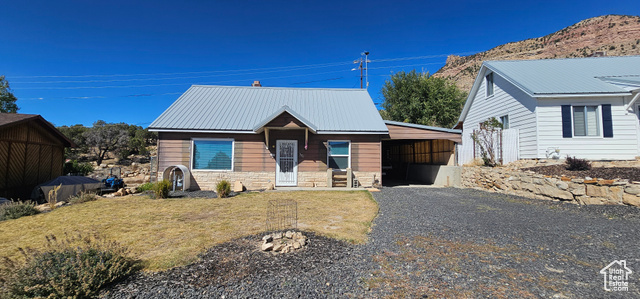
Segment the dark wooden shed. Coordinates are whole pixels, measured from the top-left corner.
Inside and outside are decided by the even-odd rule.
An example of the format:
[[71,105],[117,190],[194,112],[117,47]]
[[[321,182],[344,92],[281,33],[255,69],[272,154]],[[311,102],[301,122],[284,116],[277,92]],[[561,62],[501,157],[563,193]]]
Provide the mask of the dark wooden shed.
[[62,175],[64,160],[64,148],[77,146],[59,131],[54,126],[39,115],[25,114],[0,113],[0,198],[28,200],[32,190],[37,185]]

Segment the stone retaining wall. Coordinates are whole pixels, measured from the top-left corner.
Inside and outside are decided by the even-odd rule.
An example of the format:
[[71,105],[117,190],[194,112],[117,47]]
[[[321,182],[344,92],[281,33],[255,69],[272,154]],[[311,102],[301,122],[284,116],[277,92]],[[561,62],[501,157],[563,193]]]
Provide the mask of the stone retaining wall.
[[555,177],[546,176],[529,171],[521,171],[516,169],[499,167],[493,168],[477,167],[464,167],[462,173],[463,187],[510,194],[540,199],[570,201],[579,204],[611,204],[640,206],[640,182],[630,182],[626,180],[608,180],[589,178],[573,178],[554,176]]

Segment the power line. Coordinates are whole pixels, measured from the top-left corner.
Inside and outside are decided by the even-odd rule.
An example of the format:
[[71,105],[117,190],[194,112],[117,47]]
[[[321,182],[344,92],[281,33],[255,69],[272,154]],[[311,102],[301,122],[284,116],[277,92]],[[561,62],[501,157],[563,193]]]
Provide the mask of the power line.
[[[179,75],[202,74],[220,74],[236,72],[261,71],[275,71],[291,69],[297,69],[320,68],[353,64],[352,61],[338,62],[315,64],[262,68],[237,69],[231,70],[198,71],[192,72],[169,72],[149,73],[127,74],[99,74],[77,75],[45,75],[23,76],[12,76],[12,78],[81,78],[104,77],[124,77],[147,76],[162,76]],[[373,62],[383,62],[409,60],[427,59],[447,57],[450,55],[465,55],[477,53],[478,52],[463,52],[459,53],[442,54],[418,56],[382,59],[370,60]],[[20,82],[24,84],[28,82]]]
[[209,71],[187,72],[161,73],[151,73],[129,74],[102,74],[80,75],[47,75],[25,76],[12,76],[12,78],[74,78],[97,77],[113,77],[132,76],[136,76],[179,75],[195,74],[210,73],[223,73],[227,72],[248,71],[274,70],[279,69],[293,68],[314,67],[325,67],[341,65],[347,65],[353,63],[350,61],[348,62],[341,62],[318,64],[291,66],[246,69],[225,70]]

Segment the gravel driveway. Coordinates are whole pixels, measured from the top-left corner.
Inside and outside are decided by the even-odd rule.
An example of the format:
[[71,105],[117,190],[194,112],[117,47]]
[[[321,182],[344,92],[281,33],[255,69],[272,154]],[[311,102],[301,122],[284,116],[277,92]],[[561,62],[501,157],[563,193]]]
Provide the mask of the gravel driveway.
[[[191,265],[152,275],[138,274],[102,293],[105,298],[237,298],[390,297],[430,298],[455,297],[532,297],[567,298],[640,297],[640,209],[622,206],[580,206],[557,202],[535,200],[468,189],[406,188],[385,188],[373,195],[381,207],[367,244],[356,246],[309,233],[311,245],[303,251],[281,256],[272,256],[255,250],[254,244],[261,236],[251,236],[220,245],[203,254],[200,261]],[[603,277],[599,270],[615,260],[624,260],[633,272],[629,277],[629,290],[625,292],[604,292]]]

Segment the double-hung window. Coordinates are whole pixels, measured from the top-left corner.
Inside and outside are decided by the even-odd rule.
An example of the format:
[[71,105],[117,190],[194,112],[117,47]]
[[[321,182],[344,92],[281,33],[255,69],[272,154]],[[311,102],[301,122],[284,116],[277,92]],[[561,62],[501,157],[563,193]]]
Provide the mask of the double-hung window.
[[333,169],[337,169],[344,170],[351,166],[351,155],[350,157],[351,149],[351,145],[350,141],[328,141],[328,167]]
[[234,139],[192,139],[192,169],[197,170],[217,170],[222,171],[229,170],[233,170],[233,159]]
[[600,136],[599,127],[600,129],[598,114],[598,106],[573,106],[573,118],[574,136]]
[[493,73],[488,73],[490,74],[487,74],[485,78],[487,79],[485,81],[486,85],[486,96],[489,97],[493,95],[494,93],[494,82]]

